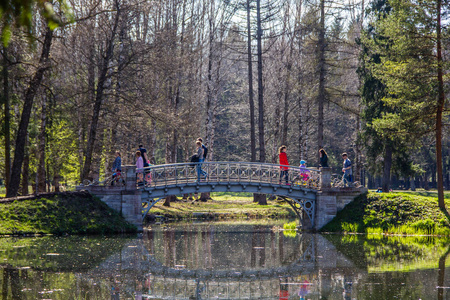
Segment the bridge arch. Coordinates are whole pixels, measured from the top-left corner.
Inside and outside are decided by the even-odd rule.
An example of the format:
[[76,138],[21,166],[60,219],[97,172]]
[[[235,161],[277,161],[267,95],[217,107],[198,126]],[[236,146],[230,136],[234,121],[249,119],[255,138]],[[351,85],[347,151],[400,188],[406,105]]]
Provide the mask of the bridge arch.
[[247,192],[273,195],[281,197],[290,204],[303,224],[306,217],[314,227],[315,198],[320,184],[321,170],[294,167],[290,166],[287,181],[281,181],[280,174],[281,165],[241,162],[207,162],[201,164],[201,169],[208,175],[198,177],[198,169],[200,164],[190,163],[153,166],[148,168],[147,182],[139,188],[142,192],[141,196],[144,204],[143,219],[156,203],[168,196],[197,193],[226,192]]

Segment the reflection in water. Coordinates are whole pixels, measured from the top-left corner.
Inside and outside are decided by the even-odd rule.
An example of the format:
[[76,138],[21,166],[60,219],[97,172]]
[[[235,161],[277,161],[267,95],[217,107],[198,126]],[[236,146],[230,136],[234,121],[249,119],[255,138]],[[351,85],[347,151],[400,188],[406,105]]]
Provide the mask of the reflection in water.
[[6,238],[1,240],[0,258],[3,262],[0,277],[3,299],[225,299],[437,299],[447,299],[450,284],[446,270],[446,258],[450,252],[448,240],[433,238],[405,238],[299,234],[294,237],[287,236],[270,226],[254,225],[183,224],[185,225],[156,226],[137,237],[86,237],[11,239]]

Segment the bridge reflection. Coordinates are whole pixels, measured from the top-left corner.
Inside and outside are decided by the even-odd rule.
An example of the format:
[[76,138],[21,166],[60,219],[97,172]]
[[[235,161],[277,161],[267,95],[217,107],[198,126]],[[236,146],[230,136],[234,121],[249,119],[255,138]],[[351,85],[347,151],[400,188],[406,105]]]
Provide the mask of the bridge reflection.
[[[291,293],[310,290],[310,282],[317,279],[319,273],[334,269],[338,262],[344,270],[354,268],[353,264],[337,252],[331,244],[320,235],[303,234],[293,238],[285,237],[282,232],[258,225],[250,226],[243,230],[237,227],[227,232],[221,231],[217,226],[199,225],[195,230],[185,230],[181,227],[145,231],[142,241],[135,241],[124,247],[120,253],[110,257],[90,274],[95,277],[113,278],[119,265],[121,273],[135,278],[140,282],[144,282],[142,293],[152,299],[210,299],[214,298],[237,299],[257,299],[273,298],[283,289]],[[122,277],[121,281],[130,281]]]

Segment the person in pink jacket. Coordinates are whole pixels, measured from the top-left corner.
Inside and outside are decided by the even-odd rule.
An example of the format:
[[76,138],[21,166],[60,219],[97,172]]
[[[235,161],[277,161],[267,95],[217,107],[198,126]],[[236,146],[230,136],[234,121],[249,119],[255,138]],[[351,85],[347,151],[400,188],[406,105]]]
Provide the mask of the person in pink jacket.
[[144,162],[140,151],[136,151],[136,164],[137,182],[138,184],[143,182],[143,174]]

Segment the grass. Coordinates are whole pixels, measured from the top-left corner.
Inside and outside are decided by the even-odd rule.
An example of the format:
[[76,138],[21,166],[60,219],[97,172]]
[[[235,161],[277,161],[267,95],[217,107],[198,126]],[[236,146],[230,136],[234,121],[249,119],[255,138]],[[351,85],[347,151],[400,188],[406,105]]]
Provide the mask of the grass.
[[191,201],[183,202],[179,197],[179,201],[171,202],[170,207],[166,207],[162,205],[162,201],[150,210],[149,214],[159,215],[171,219],[192,219],[195,212],[198,217],[199,213],[203,213],[205,218],[227,219],[267,218],[273,218],[282,219],[295,218],[296,216],[291,207],[286,203],[275,200],[268,200],[268,205],[261,205],[254,203],[252,194],[234,193],[211,193],[211,199],[205,202],[197,201]]
[[[450,235],[450,229],[449,214],[440,210],[438,206],[437,197],[436,193],[422,191],[418,192],[369,193],[361,196],[351,203],[346,206],[333,220],[322,229],[322,231],[339,232],[351,232],[377,234],[383,233],[409,235],[409,234],[430,235]],[[450,194],[446,194],[446,207],[450,206]]]
[[57,193],[46,196],[35,197],[24,199],[20,199],[0,203],[0,235],[43,234],[96,234],[130,232],[136,232],[136,227],[128,223],[116,212],[110,208],[103,202],[87,193],[79,192],[72,192],[68,193]]

